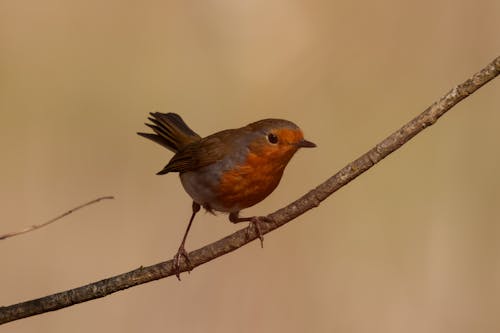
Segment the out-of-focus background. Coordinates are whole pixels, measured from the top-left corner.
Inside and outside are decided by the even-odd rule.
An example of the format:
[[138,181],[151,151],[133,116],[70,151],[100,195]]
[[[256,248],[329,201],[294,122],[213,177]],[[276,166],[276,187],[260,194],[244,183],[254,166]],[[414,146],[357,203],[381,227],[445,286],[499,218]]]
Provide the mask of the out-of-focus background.
[[[133,2],[111,1],[6,1],[0,2],[0,173],[1,233],[41,223],[74,206],[102,195],[114,195],[117,199],[92,206],[42,230],[0,242],[0,305],[7,305],[58,292],[171,258],[177,249],[192,206],[176,175],[155,176],[172,154],[137,135],[150,111],[178,112],[201,136],[268,117],[286,118],[299,124],[317,149],[300,151],[289,165],[278,189],[264,202],[243,212],[247,215],[271,213],[311,189],[427,107],[440,96],[500,54],[500,2],[496,0],[464,1],[169,1]],[[105,298],[0,326],[0,332],[136,332],[140,331],[221,332],[499,332],[500,328],[500,176],[500,82],[498,78],[453,109],[443,119],[312,211],[266,237],[264,250],[256,242],[183,275],[180,283],[173,277],[133,288]],[[222,216],[200,215],[195,222],[186,246],[190,251],[239,229]]]

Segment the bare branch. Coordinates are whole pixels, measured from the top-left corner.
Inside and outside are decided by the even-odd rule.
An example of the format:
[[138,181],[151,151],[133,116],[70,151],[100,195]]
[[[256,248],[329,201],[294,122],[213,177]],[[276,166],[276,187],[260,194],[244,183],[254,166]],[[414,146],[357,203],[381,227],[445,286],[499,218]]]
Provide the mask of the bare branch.
[[[276,229],[318,205],[329,196],[396,150],[425,128],[435,123],[441,116],[455,105],[494,78],[500,74],[500,56],[483,69],[464,82],[451,90],[419,115],[357,159],[349,164],[323,183],[292,203],[268,216],[273,221],[260,226],[264,234]],[[83,286],[41,298],[5,307],[0,308],[0,324],[38,314],[59,309],[83,302],[98,298],[144,283],[170,276],[176,273],[171,260],[154,265],[144,267],[116,276]],[[246,228],[188,254],[193,268],[235,250],[256,239],[258,235],[253,231],[247,236]],[[184,262],[181,266],[181,271],[185,272],[187,268]]]
[[78,206],[73,208],[58,216],[44,223],[38,225],[34,225],[25,228],[19,231],[7,233],[0,236],[0,240],[6,239],[15,236],[30,232],[39,229],[57,221],[66,216],[78,210],[96,203],[103,200],[108,199],[114,199],[114,196],[103,196],[105,197],[100,197]]

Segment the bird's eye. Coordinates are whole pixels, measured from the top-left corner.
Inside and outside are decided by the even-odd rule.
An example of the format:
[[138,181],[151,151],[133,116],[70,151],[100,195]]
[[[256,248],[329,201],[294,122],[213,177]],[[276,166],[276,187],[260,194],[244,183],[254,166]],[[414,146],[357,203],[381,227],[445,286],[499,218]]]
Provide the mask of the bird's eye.
[[278,138],[275,134],[271,133],[269,133],[267,137],[268,141],[272,144],[274,144],[278,143]]

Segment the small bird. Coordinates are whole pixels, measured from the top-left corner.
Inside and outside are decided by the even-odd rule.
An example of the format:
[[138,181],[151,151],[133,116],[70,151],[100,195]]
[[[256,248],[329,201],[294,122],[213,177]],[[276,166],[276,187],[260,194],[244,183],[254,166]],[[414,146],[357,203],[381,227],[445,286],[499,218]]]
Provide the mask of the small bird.
[[263,245],[263,238],[259,224],[263,222],[269,222],[268,218],[260,216],[246,217],[239,217],[240,210],[253,206],[267,197],[279,184],[285,167],[299,148],[313,148],[315,144],[304,139],[301,129],[290,121],[279,119],[264,119],[240,128],[224,130],[202,138],[189,127],[178,114],[155,112],[148,118],[153,124],[146,123],[155,133],[136,133],[155,142],[170,150],[175,154],[165,167],[156,174],[160,175],[178,171],[183,187],[193,200],[191,216],[177,253],[174,257],[174,265],[177,270],[176,276],[180,280],[180,263],[182,256],[189,268],[191,265],[185,247],[186,239],[195,216],[201,207],[212,213],[215,211],[229,213],[229,220],[233,223],[250,222],[249,227],[254,226]]

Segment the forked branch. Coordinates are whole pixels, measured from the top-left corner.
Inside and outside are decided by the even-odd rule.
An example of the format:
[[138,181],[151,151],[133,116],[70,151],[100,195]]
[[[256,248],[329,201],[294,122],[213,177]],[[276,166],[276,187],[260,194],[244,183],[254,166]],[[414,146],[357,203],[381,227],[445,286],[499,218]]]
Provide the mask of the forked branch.
[[[480,71],[464,82],[452,89],[422,113],[403,126],[367,152],[346,166],[330,178],[292,203],[268,216],[273,222],[263,224],[261,232],[264,234],[276,229],[316,206],[339,189],[344,186],[400,147],[425,128],[433,124],[446,112],[458,103],[497,76],[500,72],[500,57],[497,58]],[[173,266],[173,262],[171,260],[146,267],[141,267],[132,271],[83,286],[37,299],[0,308],[0,324],[50,311],[54,311],[69,306],[105,296],[134,286],[170,276],[175,275],[176,271]],[[258,238],[254,231],[248,234],[244,228],[222,239],[189,253],[191,264],[196,267],[237,249]],[[180,266],[182,273],[188,269],[184,264]]]

